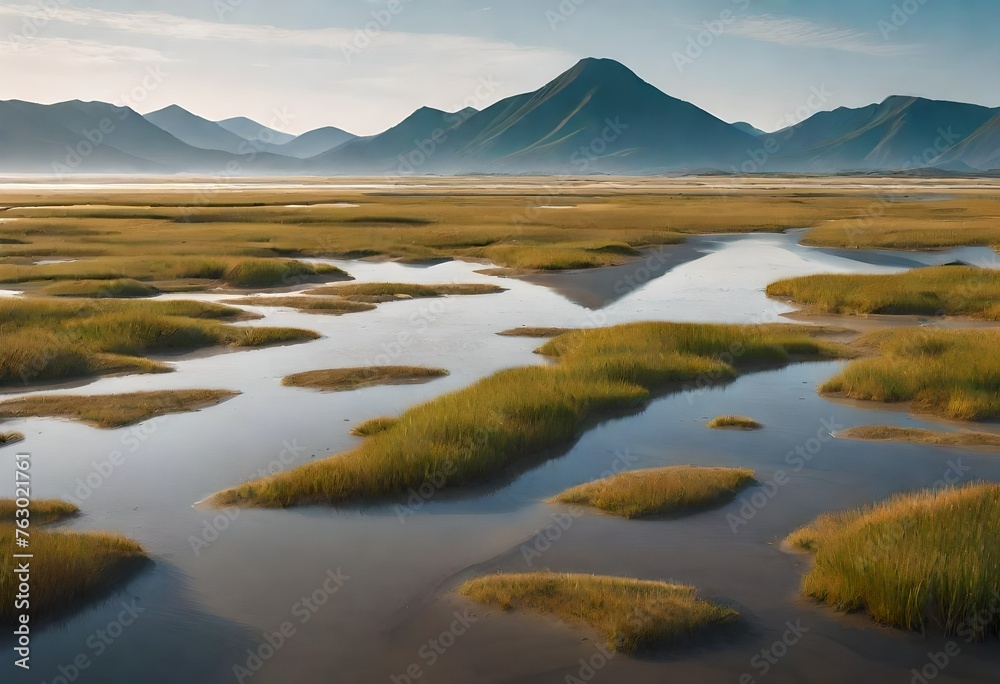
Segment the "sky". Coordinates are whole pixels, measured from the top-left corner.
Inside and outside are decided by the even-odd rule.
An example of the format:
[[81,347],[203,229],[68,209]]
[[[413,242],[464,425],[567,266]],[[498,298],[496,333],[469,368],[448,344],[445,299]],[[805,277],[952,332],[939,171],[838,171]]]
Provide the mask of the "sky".
[[469,106],[483,108],[503,98],[539,88],[583,57],[613,57],[665,92],[691,102],[727,121],[743,120],[769,132],[798,121],[821,109],[864,106],[898,93],[1000,106],[997,76],[1000,71],[1000,3],[993,0],[553,0],[121,0],[0,0],[0,98],[49,103],[75,99],[109,101],[144,113],[175,103],[212,121],[242,115],[293,134],[330,124],[360,135],[375,134],[395,124],[423,105],[453,111]]

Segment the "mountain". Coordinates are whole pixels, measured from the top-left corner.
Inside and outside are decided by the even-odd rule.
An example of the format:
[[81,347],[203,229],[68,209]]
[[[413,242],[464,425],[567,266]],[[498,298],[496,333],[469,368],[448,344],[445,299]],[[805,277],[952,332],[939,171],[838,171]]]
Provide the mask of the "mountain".
[[176,105],[172,105],[163,109],[143,115],[147,120],[187,144],[201,149],[223,151],[235,154],[249,154],[253,149],[250,142],[216,123],[198,116]]
[[912,97],[892,96],[880,103],[857,109],[841,108],[828,112],[821,112],[798,124],[772,134],[780,148],[771,165],[777,169],[827,173],[844,171],[901,170],[933,166],[936,160],[980,129],[1000,112],[983,106]]
[[296,136],[281,132],[245,117],[237,117],[216,122],[223,128],[247,140],[255,142],[262,142],[266,144],[282,145],[291,142]]
[[691,104],[666,95],[617,62],[604,59],[585,59],[539,90],[508,98],[481,111],[465,110],[452,114],[424,107],[384,134],[351,142],[313,160],[331,172],[364,173],[653,173],[700,168],[728,168],[756,143],[754,138]]
[[730,124],[734,127],[743,132],[755,137],[767,134],[766,133],[746,122],[741,121]]
[[960,164],[975,169],[986,171],[1000,169],[1000,112],[975,132],[936,160],[935,165],[947,168],[956,164]]
[[277,154],[303,159],[316,156],[356,138],[353,134],[334,127],[323,127],[303,134],[284,144],[269,146],[269,150]]
[[67,174],[72,173],[167,173],[188,172],[231,175],[232,163],[243,174],[294,172],[292,161],[271,155],[256,155],[252,158],[197,148],[187,144],[153,124],[132,109],[99,102],[83,102],[78,100],[49,105],[43,105],[17,101],[0,101],[0,170],[15,173]]
[[606,59],[584,59],[538,90],[509,97],[479,111],[470,107],[453,113],[424,106],[381,134],[359,138],[331,126],[293,137],[242,117],[214,123],[174,105],[143,117],[128,109],[104,103],[72,101],[46,106],[18,101],[0,102],[0,170],[8,172],[193,173],[233,176],[284,174],[348,175],[493,174],[581,175],[594,174],[644,175],[670,173],[885,173],[969,175],[1000,168],[1000,108],[896,95],[865,107],[820,112],[795,125],[773,133],[764,133],[743,122],[730,125],[692,104],[667,95],[618,62]]

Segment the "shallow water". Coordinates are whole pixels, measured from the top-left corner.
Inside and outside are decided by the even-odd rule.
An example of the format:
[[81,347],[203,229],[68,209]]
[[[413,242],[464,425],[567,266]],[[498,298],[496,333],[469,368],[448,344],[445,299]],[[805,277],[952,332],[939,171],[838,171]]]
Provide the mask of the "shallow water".
[[[106,378],[67,392],[96,394],[197,387],[241,390],[242,396],[198,413],[163,417],[129,429],[104,431],[52,419],[4,423],[28,436],[18,450],[33,453],[34,497],[74,497],[85,513],[65,528],[121,531],[149,548],[156,564],[109,598],[35,634],[32,676],[15,673],[12,681],[59,682],[60,671],[82,654],[90,665],[78,682],[238,682],[233,666],[256,666],[246,649],[265,656],[284,622],[295,632],[243,682],[388,682],[415,665],[429,682],[561,682],[596,652],[588,633],[524,615],[502,615],[472,607],[449,594],[459,580],[477,571],[529,569],[523,548],[541,530],[556,537],[530,567],[669,579],[696,584],[704,595],[735,604],[744,616],[742,628],[708,643],[649,659],[615,658],[601,670],[601,682],[735,682],[745,672],[766,682],[907,681],[940,641],[877,628],[860,618],[844,618],[795,597],[804,559],[781,552],[775,542],[819,513],[934,484],[958,462],[966,479],[1000,477],[1000,459],[983,452],[832,440],[829,431],[864,424],[928,425],[907,415],[826,402],[814,388],[837,370],[839,363],[809,364],[745,376],[727,387],[662,396],[641,413],[601,424],[560,455],[514,478],[457,499],[433,493],[409,506],[343,510],[241,511],[231,517],[193,505],[216,491],[272,470],[288,468],[353,447],[351,426],[469,384],[502,368],[543,362],[532,352],[541,342],[493,334],[517,326],[588,327],[644,320],[759,323],[779,320],[791,307],[765,298],[762,288],[778,278],[824,272],[896,272],[874,254],[846,257],[796,245],[795,236],[753,235],[700,239],[694,255],[659,275],[642,262],[620,272],[609,290],[618,296],[602,308],[587,308],[558,287],[476,274],[482,266],[456,262],[417,267],[394,263],[334,262],[363,282],[491,282],[510,288],[505,294],[383,304],[374,312],[334,317],[255,307],[266,318],[245,325],[287,325],[319,330],[325,337],[312,343],[260,350],[174,356],[175,374]],[[766,484],[776,470],[796,467],[785,459],[798,447],[808,450],[810,459],[734,533],[727,515],[740,515],[741,502],[684,520],[647,523],[584,514],[562,530],[552,516],[568,510],[543,503],[551,495],[611,470],[686,463],[752,467]],[[280,386],[282,376],[312,369],[387,363],[447,367],[452,376],[427,384],[323,394]],[[963,646],[963,654],[935,682],[985,681],[1000,663],[995,646]],[[798,619],[809,631],[763,678],[751,660]],[[711,432],[703,423],[721,413],[749,413],[767,426],[759,433]],[[476,621],[431,664],[425,647],[471,607]],[[132,599],[145,612],[99,653],[93,635],[111,624]],[[120,451],[124,463],[109,470],[106,461]],[[209,294],[174,297],[218,300],[231,295]],[[316,611],[301,602],[315,593]],[[579,275],[566,276],[580,290]]]

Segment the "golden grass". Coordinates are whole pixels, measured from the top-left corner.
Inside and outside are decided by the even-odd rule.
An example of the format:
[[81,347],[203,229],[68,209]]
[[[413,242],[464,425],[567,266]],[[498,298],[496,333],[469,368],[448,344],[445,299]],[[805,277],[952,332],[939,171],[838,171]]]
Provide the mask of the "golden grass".
[[114,280],[86,280],[58,281],[44,287],[38,292],[43,295],[61,297],[119,298],[139,298],[154,297],[160,294],[160,290],[154,286],[131,279],[118,279]]
[[335,315],[340,315],[365,312],[374,310],[378,307],[371,304],[332,297],[291,296],[293,297],[249,297],[230,300],[225,303],[240,306],[293,308],[305,313]]
[[902,628],[924,630],[933,624],[948,633],[982,639],[1000,631],[1000,614],[996,611],[1000,594],[1000,547],[996,543],[996,530],[1000,529],[1000,484],[975,484],[960,488],[901,495],[882,503],[850,511],[825,515],[788,537],[791,544],[816,553],[814,568],[803,578],[803,593],[843,610],[865,610],[876,622]]
[[855,346],[875,356],[853,361],[820,388],[821,393],[855,399],[889,403],[912,402],[913,409],[953,419],[973,421],[991,420],[1000,417],[1000,330],[958,330],[919,328],[874,331],[859,338]]
[[0,385],[19,385],[121,372],[166,372],[169,366],[143,358],[151,354],[193,350],[215,346],[255,347],[316,339],[318,334],[304,330],[226,325],[221,320],[247,316],[242,310],[213,304],[178,301],[71,300],[0,298]]
[[0,447],[8,446],[25,440],[25,436],[21,432],[0,432]]
[[508,337],[519,337],[545,339],[557,337],[566,333],[573,332],[573,329],[559,328],[533,327],[522,327],[501,332],[497,335]]
[[122,427],[164,415],[191,412],[220,403],[237,396],[239,392],[220,390],[171,390],[113,395],[75,396],[66,395],[32,396],[0,402],[0,420],[33,417],[46,417],[63,418],[82,421],[106,429]]
[[641,409],[653,393],[686,383],[711,382],[733,378],[740,368],[786,363],[796,357],[814,359],[840,356],[848,352],[844,347],[810,337],[819,332],[792,325],[741,326],[647,323],[573,332],[549,342],[539,350],[559,363],[502,371],[465,389],[435,399],[405,412],[393,426],[371,437],[352,451],[222,492],[214,498],[215,504],[278,507],[318,503],[341,505],[399,497],[433,479],[439,486],[456,487],[483,483],[513,467],[536,461],[545,451],[571,442],[596,420],[611,413]]
[[723,415],[715,418],[707,423],[707,427],[714,429],[737,429],[750,431],[763,429],[764,426],[750,417],[738,415]]
[[[75,604],[108,590],[133,575],[149,558],[139,543],[119,535],[100,533],[75,533],[51,531],[35,527],[76,514],[76,507],[62,501],[32,501],[31,508],[30,551],[35,557],[31,564],[31,614],[33,620],[45,619],[66,611]],[[0,546],[9,549],[15,548],[15,526],[11,521],[15,504],[9,500],[0,501]],[[19,582],[14,563],[4,563],[0,568],[0,594],[10,598],[16,595]],[[0,622],[12,621],[18,613],[13,600],[5,600],[0,607]]]
[[461,586],[460,593],[476,602],[508,610],[526,610],[556,617],[566,622],[587,626],[603,634],[610,649],[627,654],[663,646],[697,635],[710,628],[734,621],[739,615],[734,609],[700,599],[693,587],[662,582],[599,576],[541,573],[503,574],[475,578]]
[[1000,434],[969,431],[951,432],[943,432],[923,429],[907,428],[891,426],[862,426],[845,430],[837,434],[838,438],[869,441],[895,441],[938,446],[961,447],[983,447],[1000,448]]
[[383,385],[414,384],[429,382],[435,379],[449,375],[448,371],[442,369],[400,366],[385,366],[383,367],[364,367],[310,371],[289,376],[283,379],[282,384],[286,386],[333,392],[338,391],[348,391],[368,387]]
[[369,420],[357,425],[351,430],[351,434],[361,437],[369,437],[384,432],[394,426],[399,420],[393,417],[380,417]]
[[340,285],[318,288],[308,291],[308,295],[332,295],[359,302],[376,301],[389,301],[401,299],[426,298],[433,298],[447,296],[462,296],[495,294],[505,292],[504,288],[488,284],[447,284],[429,285],[398,283],[351,283],[353,284]]
[[813,310],[824,313],[860,315],[870,314],[959,315],[1000,321],[1000,271],[958,266],[942,266],[917,269],[903,273],[888,275],[819,275],[780,281],[769,286],[767,292],[769,296],[789,299],[807,305]]
[[645,517],[687,514],[718,506],[732,500],[739,491],[753,483],[755,474],[753,470],[684,466],[674,466],[622,473],[603,480],[574,487],[556,496],[553,500],[561,503],[587,505],[609,513],[631,519]]
[[[31,500],[29,505],[30,521],[32,525],[42,525],[54,523],[78,515],[80,511],[78,507],[68,502],[52,499],[54,500]],[[14,499],[0,499],[0,523],[11,523],[16,521],[16,515],[17,507]]]

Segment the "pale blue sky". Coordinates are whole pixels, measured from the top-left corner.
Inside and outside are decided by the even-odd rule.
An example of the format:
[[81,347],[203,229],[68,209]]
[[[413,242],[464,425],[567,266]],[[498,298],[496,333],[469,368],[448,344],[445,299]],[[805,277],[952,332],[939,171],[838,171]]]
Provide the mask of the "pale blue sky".
[[[690,101],[727,120],[743,119],[769,131],[811,112],[810,107],[861,106],[899,93],[1000,105],[997,75],[1000,70],[1000,3],[990,0],[453,0],[29,0],[0,0],[0,98],[50,102],[78,98],[128,103],[143,112],[175,103],[212,119],[246,115],[295,133],[329,123],[364,135],[384,130],[423,104],[451,110],[470,105],[481,108],[501,98],[537,88],[584,56],[617,58],[663,91]],[[365,24],[377,28],[370,40],[355,38]]]

